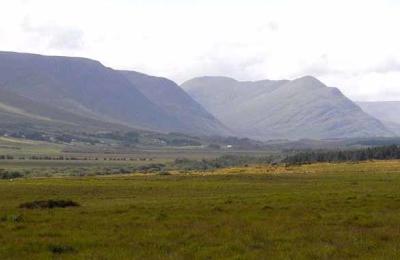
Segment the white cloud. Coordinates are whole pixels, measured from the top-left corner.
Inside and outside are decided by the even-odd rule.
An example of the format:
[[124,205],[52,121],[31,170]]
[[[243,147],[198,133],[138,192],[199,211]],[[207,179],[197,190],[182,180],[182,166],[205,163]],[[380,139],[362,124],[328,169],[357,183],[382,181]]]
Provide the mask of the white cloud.
[[400,36],[397,32],[400,21],[400,2],[392,0],[346,0],[327,1],[307,0],[301,1],[279,0],[218,0],[189,1],[177,0],[117,0],[113,1],[101,0],[61,0],[57,1],[45,0],[1,0],[0,5],[0,49],[51,54],[83,56],[98,59],[108,66],[142,71],[148,73],[169,77],[179,82],[195,76],[220,74],[245,80],[293,78],[307,74],[312,74],[332,86],[336,86],[352,98],[368,100],[400,100]]
[[59,26],[55,23],[36,26],[31,24],[29,17],[26,17],[21,25],[24,34],[25,34],[30,38],[30,42],[42,43],[45,47],[49,49],[62,50],[77,50],[83,48],[83,32],[78,29]]

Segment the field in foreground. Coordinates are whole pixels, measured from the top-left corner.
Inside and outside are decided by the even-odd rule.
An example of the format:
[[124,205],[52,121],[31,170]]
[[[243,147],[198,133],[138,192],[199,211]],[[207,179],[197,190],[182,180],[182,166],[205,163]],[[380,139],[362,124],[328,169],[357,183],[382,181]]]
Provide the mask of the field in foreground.
[[[107,177],[21,179],[12,181],[6,180],[0,182],[0,259],[23,259],[50,258],[57,256],[65,258],[106,259],[190,259],[194,258],[229,259],[291,259],[342,259],[349,258],[372,259],[398,259],[400,254],[400,161],[351,164],[319,164],[286,168],[265,166],[225,169],[211,173],[187,175],[161,175]],[[58,209],[20,209],[19,205],[31,200],[69,199],[79,203],[80,207]]]

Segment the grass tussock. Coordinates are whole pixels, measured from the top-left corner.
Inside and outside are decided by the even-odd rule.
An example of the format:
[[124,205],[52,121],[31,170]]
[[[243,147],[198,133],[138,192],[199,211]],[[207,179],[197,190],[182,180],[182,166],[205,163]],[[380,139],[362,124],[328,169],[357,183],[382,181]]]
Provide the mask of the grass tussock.
[[38,201],[28,202],[20,204],[19,208],[32,209],[48,209],[59,208],[76,207],[80,206],[79,204],[71,200],[41,200],[43,201]]
[[75,250],[72,246],[66,245],[49,245],[48,248],[49,251],[54,254],[60,254],[71,253],[75,252]]

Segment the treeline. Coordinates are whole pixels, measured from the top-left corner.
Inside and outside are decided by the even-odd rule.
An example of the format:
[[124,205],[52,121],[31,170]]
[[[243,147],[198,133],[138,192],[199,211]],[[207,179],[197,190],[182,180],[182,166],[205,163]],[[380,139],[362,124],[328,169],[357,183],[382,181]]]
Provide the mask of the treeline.
[[277,158],[270,156],[265,157],[243,156],[229,155],[225,155],[214,159],[209,159],[195,160],[183,158],[179,159],[175,159],[173,162],[162,164],[164,163],[153,163],[149,164],[141,165],[134,167],[133,172],[144,173],[159,173],[163,174],[167,173],[172,170],[177,170],[181,172],[202,171],[211,171],[216,169],[232,167],[241,166],[245,167],[252,164],[270,164],[274,162]]
[[185,159],[176,159],[170,167],[180,170],[189,171],[197,170],[198,171],[204,171],[222,168],[260,164],[274,164],[295,165],[308,164],[322,162],[355,162],[373,160],[387,160],[400,159],[400,146],[396,145],[389,146],[373,147],[355,150],[317,151],[306,151],[287,156],[281,155],[259,157],[253,156],[245,156],[227,155],[212,159],[195,160]]
[[241,156],[229,155],[225,155],[214,159],[192,160],[188,159],[176,159],[171,166],[179,170],[190,171],[196,170],[200,171],[204,171],[222,168],[232,167],[239,166],[246,166],[250,164],[268,164],[272,163],[276,158],[272,156],[259,157],[251,156]]
[[389,146],[373,147],[370,148],[355,150],[324,151],[310,151],[302,152],[292,155],[286,157],[283,161],[283,163],[290,164],[307,164],[321,162],[354,162],[372,160],[383,160],[400,159],[400,146],[396,145]]
[[182,172],[201,171],[211,171],[217,169],[240,166],[246,166],[254,164],[270,164],[277,160],[272,156],[263,157],[247,156],[226,155],[213,159],[209,159],[195,160],[183,158],[179,159],[175,159],[173,162],[162,164],[164,163],[153,163],[149,164],[141,165],[134,167],[133,172],[144,173],[167,173],[172,170],[177,170]]

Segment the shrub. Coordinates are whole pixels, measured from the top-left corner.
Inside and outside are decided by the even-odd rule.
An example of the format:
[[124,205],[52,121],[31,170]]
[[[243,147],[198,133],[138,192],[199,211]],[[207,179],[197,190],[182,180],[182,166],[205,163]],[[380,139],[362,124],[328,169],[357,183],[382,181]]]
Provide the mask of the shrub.
[[159,175],[165,175],[163,176],[171,175],[171,173],[169,171],[165,170],[161,170],[159,173]]
[[142,165],[138,166],[137,171],[144,173],[151,173],[163,171],[166,166],[165,164],[158,164],[152,163],[150,164]]
[[5,169],[0,169],[0,179],[11,179],[20,178],[24,176],[22,173],[15,171],[10,172],[8,171],[3,170]]

